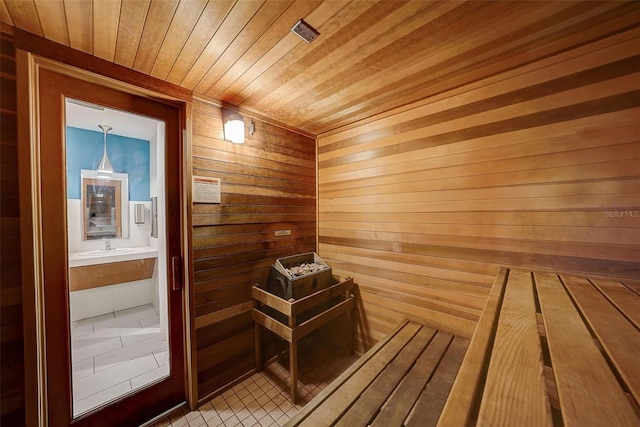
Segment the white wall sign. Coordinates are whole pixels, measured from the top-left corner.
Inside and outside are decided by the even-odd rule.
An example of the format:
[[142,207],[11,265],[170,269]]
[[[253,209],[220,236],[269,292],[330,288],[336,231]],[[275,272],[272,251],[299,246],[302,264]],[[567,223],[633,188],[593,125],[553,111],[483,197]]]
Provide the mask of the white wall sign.
[[219,178],[215,178],[202,176],[193,176],[193,185],[192,189],[193,199],[193,203],[221,203],[221,181]]

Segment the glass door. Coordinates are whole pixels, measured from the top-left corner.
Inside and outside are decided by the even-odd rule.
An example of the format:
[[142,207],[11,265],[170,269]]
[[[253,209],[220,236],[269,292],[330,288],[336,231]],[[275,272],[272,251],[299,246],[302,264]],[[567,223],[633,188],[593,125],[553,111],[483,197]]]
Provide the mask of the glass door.
[[152,199],[159,200],[154,206],[165,207],[164,186],[164,122],[159,120],[90,103],[72,98],[65,98],[65,122],[67,240],[69,267],[69,310],[71,349],[73,416],[78,417],[169,376],[170,361],[168,327],[166,252],[166,229],[160,225],[158,234],[152,235],[151,217],[163,219],[165,215],[152,211]]
[[46,340],[47,416],[50,425],[106,426],[121,425],[138,425],[185,401],[184,317],[182,277],[179,267],[183,248],[181,232],[181,109],[175,105],[130,94],[44,69],[39,69],[39,192],[41,196],[42,255],[44,310],[44,332]]

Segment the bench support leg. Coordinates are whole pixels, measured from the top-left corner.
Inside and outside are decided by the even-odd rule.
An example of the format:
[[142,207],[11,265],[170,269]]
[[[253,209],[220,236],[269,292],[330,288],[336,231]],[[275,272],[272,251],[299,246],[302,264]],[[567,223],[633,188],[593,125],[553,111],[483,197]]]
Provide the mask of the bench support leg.
[[261,341],[261,326],[258,322],[254,322],[254,339],[255,355],[255,359],[256,371],[260,372],[262,369],[262,364]]
[[297,380],[298,376],[297,353],[297,344],[296,340],[289,343],[290,381],[290,390],[291,400],[294,405],[297,401]]

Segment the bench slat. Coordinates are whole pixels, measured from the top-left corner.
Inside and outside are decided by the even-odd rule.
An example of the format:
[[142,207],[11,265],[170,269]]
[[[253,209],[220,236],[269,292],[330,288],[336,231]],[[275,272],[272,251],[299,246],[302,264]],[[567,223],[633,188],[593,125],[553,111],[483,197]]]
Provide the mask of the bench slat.
[[[569,276],[561,276],[564,282],[593,331],[637,402],[640,402],[640,332],[586,279]],[[640,307],[640,302],[636,307]]]
[[547,400],[542,353],[538,329],[533,285],[530,272],[511,270],[502,306],[493,349],[478,419],[478,426],[512,425],[547,426],[552,425],[551,411]]
[[307,404],[292,418],[285,424],[286,427],[298,425],[318,407],[338,388],[347,381],[380,350],[411,322],[406,320],[402,322],[383,339],[379,341],[372,347],[328,386],[317,395]]
[[618,309],[640,330],[640,296],[624,285],[619,282],[606,281],[602,280],[592,281]]
[[336,427],[347,426],[367,426],[372,418],[375,416],[379,409],[389,397],[393,391],[410,369],[417,358],[429,344],[436,332],[434,328],[423,327],[413,338],[409,343],[393,361],[384,370],[371,385],[358,399],[355,403],[336,424]]
[[430,427],[436,425],[455,379],[468,346],[470,340],[460,337],[455,337],[429,383],[417,402],[413,413],[407,422],[407,427]]
[[453,337],[452,335],[442,332],[438,332],[429,345],[426,350],[422,353],[409,373],[398,387],[396,391],[383,408],[372,424],[372,427],[379,427],[400,426],[404,422],[435,369],[448,347]]
[[447,401],[443,409],[438,425],[443,427],[450,426],[465,426],[471,423],[475,415],[475,402],[481,393],[482,383],[481,379],[484,374],[484,368],[488,363],[488,359],[490,355],[490,347],[493,341],[496,324],[505,286],[509,275],[509,270],[503,267],[499,271],[490,292],[488,299],[470,343],[465,357]]
[[556,275],[547,273],[536,273],[535,277],[538,296],[545,323],[546,335],[558,392],[563,420],[565,426],[603,425],[638,426],[638,418],[595,343],[559,279]]
[[305,426],[317,426],[325,424],[327,420],[336,420],[345,412],[353,401],[363,392],[388,364],[404,347],[418,331],[422,327],[418,323],[409,322],[400,331],[350,377],[348,382],[344,382],[339,388],[335,389],[331,395],[312,413],[304,420],[299,424]]

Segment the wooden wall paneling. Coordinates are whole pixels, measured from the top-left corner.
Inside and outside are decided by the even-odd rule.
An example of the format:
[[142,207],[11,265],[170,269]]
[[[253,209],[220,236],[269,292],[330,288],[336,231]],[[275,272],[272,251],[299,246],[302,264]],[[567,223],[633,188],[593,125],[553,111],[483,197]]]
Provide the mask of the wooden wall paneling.
[[[247,136],[246,144],[236,145],[223,140],[221,108],[198,98],[193,104],[193,174],[218,177],[222,180],[222,199],[220,204],[193,204],[193,252],[198,378],[199,395],[201,399],[251,370],[254,365],[253,348],[254,342],[250,311],[253,306],[250,289],[254,283],[266,284],[269,267],[280,257],[316,250],[315,167],[315,141],[255,119],[256,131],[253,137]],[[291,236],[274,236],[276,230],[291,230]]]
[[0,110],[0,164],[1,168],[0,185],[0,234],[2,243],[0,249],[0,351],[2,362],[0,368],[0,425],[20,426],[25,424],[25,403],[23,343],[21,258],[19,193],[18,182],[16,72],[16,59],[12,35],[0,32],[0,88],[2,95]]
[[[564,53],[491,78],[423,102],[414,108],[319,137],[319,254],[340,274],[352,276],[358,285],[362,303],[358,342],[361,347],[390,331],[391,321],[404,316],[438,323],[438,327],[465,335],[472,331],[494,275],[500,265],[634,279],[640,274],[640,213],[640,143],[637,116],[640,111],[640,57],[638,32],[633,29],[581,47],[579,53]],[[585,26],[595,14],[583,16]]]

